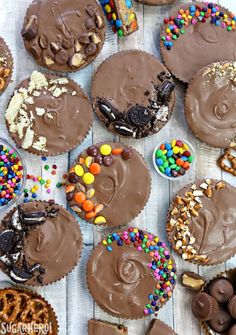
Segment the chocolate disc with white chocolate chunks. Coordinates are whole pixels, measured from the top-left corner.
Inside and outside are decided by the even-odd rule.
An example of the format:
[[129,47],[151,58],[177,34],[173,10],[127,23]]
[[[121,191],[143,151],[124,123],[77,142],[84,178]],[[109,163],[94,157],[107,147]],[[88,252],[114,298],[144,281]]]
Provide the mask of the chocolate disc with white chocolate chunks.
[[214,63],[203,68],[196,74],[190,83],[186,94],[185,105],[185,115],[190,128],[198,139],[214,147],[223,148],[228,148],[232,142],[236,139],[236,114],[235,109],[236,99],[235,95],[236,77],[236,63],[228,61],[226,62]]
[[93,114],[91,105],[80,86],[73,81],[65,77],[61,77],[50,74],[44,74],[35,70],[29,79],[22,81],[15,91],[13,96],[10,101],[7,109],[5,115],[6,122],[10,135],[18,146],[25,150],[37,155],[48,156],[58,155],[70,151],[83,141],[91,127]]
[[236,236],[236,211],[235,206],[236,188],[223,181],[207,179],[198,181],[193,184],[188,185],[178,192],[170,207],[167,222],[167,228],[168,238],[171,243],[173,249],[185,260],[202,265],[212,265],[221,263],[232,257],[236,252],[235,240]]
[[92,100],[94,109],[98,117],[108,129],[117,135],[131,138],[138,139],[155,134],[169,121],[174,107],[175,99],[174,84],[170,74],[159,60],[150,54],[139,50],[132,50],[120,52],[110,57],[101,64],[94,76],[92,83]]
[[11,80],[13,69],[13,60],[11,52],[9,48],[3,38],[0,37],[0,95],[4,92]]
[[77,162],[70,168],[65,189],[67,199],[71,208],[83,219],[97,225],[118,226],[125,225],[137,216],[145,206],[150,194],[151,184],[151,179],[148,167],[142,156],[136,150],[126,147],[120,143],[102,143],[91,146],[79,155]]
[[82,0],[78,1],[70,0],[59,1],[51,0],[34,0],[28,8],[21,33],[26,49],[34,58],[38,64],[51,70],[67,72],[77,71],[91,63],[101,51],[104,42],[106,29],[105,22],[105,18],[101,8],[98,4],[96,0]]
[[187,84],[199,70],[211,63],[228,60],[235,61],[236,44],[235,21],[234,22],[235,15],[228,10],[216,3],[210,2],[203,2],[195,1],[187,3],[180,3],[172,12],[168,18],[164,18],[164,23],[160,38],[161,52],[164,63],[172,74],[178,79]]
[[74,217],[65,209],[58,205],[51,203],[39,201],[35,201],[20,205],[8,213],[0,225],[0,268],[15,282],[21,284],[26,284],[35,286],[46,285],[56,281],[68,274],[78,263],[82,247],[82,238],[80,229]]
[[104,237],[103,241],[95,248],[88,262],[87,269],[87,281],[89,290],[96,303],[106,312],[115,317],[129,319],[138,319],[150,315],[156,315],[160,309],[171,297],[176,283],[176,267],[173,259],[165,243],[160,241],[159,237],[137,228],[129,227],[130,228],[111,233]]

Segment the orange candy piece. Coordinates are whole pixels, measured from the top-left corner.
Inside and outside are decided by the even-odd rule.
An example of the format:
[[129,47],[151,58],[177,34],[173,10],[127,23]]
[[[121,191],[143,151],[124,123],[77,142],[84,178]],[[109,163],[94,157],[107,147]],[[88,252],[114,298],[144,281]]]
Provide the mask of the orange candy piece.
[[89,168],[90,173],[92,173],[94,175],[99,175],[101,172],[101,166],[97,163],[92,163]]
[[90,219],[95,217],[96,215],[97,214],[93,211],[90,212],[86,214],[86,219]]
[[94,207],[94,203],[90,200],[87,200],[83,202],[83,207],[84,211],[89,212],[93,211]]
[[82,204],[86,199],[86,195],[84,193],[80,192],[76,193],[75,192],[74,199],[77,203]]
[[121,148],[116,148],[112,150],[112,154],[115,155],[120,155],[123,151],[123,149]]
[[184,162],[183,167],[185,169],[189,169],[190,167],[190,166],[189,162],[185,161],[187,162]]
[[179,158],[176,160],[176,164],[179,166],[183,166],[184,165],[184,161],[181,159]]

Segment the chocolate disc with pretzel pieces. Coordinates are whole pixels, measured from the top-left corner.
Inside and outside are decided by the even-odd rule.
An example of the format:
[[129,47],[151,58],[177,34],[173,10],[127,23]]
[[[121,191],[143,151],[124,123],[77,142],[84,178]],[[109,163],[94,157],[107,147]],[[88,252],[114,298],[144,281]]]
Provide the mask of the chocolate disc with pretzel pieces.
[[[58,335],[58,323],[57,318],[53,309],[49,303],[40,295],[31,291],[17,288],[8,288],[0,290],[0,330],[1,334],[4,334],[4,328],[6,324],[10,327],[12,327],[12,332],[6,334],[16,334],[16,329],[18,334],[26,334],[25,331],[27,328],[27,334],[37,334],[41,333],[47,335]],[[34,326],[36,328],[29,328]]]
[[235,107],[236,103],[236,97],[235,93],[236,87],[236,62],[227,61],[214,63],[203,68],[197,73],[190,83],[189,87],[186,94],[185,107],[185,114],[189,126],[197,138],[206,143],[214,147],[223,148],[229,147],[230,143],[235,141],[236,137],[236,111]]

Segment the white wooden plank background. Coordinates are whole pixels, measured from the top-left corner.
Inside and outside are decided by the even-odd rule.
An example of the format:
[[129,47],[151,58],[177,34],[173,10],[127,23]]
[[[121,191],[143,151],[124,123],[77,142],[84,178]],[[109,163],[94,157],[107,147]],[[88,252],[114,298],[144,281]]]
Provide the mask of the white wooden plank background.
[[[144,211],[131,224],[144,228],[161,236],[166,241],[165,224],[165,219],[170,200],[174,195],[184,184],[197,178],[211,177],[216,178],[223,178],[236,186],[236,179],[218,169],[216,165],[216,160],[221,150],[213,149],[195,139],[189,130],[184,117],[183,106],[184,86],[177,83],[177,104],[172,119],[168,124],[159,134],[143,140],[135,141],[122,140],[122,142],[130,144],[137,149],[144,155],[150,166],[152,175],[153,187],[150,200]],[[81,261],[74,271],[66,278],[55,284],[38,290],[47,298],[54,307],[57,313],[60,325],[60,335],[87,335],[87,320],[93,317],[108,321],[121,322],[128,326],[130,335],[145,335],[150,319],[135,321],[118,320],[107,315],[96,306],[88,292],[86,285],[86,263],[92,249],[102,237],[103,230],[78,220],[84,235],[84,246]],[[119,41],[109,28],[102,52],[93,64],[76,74],[71,75],[85,90],[89,95],[90,91],[91,76],[102,61],[112,54],[120,50],[136,48],[145,50],[160,58],[158,41],[159,37],[159,32],[163,17],[167,16],[172,6],[154,7],[149,7],[135,2],[135,8],[139,19],[140,29],[137,33],[125,39]],[[0,36],[4,37],[11,49],[14,57],[15,67],[12,83],[0,99],[0,136],[8,137],[4,121],[4,113],[9,99],[16,85],[23,79],[29,76],[37,66],[24,49],[20,34],[25,11],[31,0],[0,0]],[[157,175],[153,168],[151,159],[152,151],[157,143],[169,136],[184,137],[192,143],[196,149],[197,157],[197,168],[185,179],[171,183]],[[160,312],[159,317],[175,329],[179,335],[201,335],[198,324],[192,316],[189,308],[192,295],[178,283],[173,298]],[[118,140],[95,120],[93,128],[86,140],[75,150],[69,154],[47,160],[51,164],[56,163],[59,167],[57,177],[52,179],[54,186],[61,178],[80,151],[93,143],[110,140]],[[209,278],[222,270],[236,265],[236,258],[230,260],[222,265],[211,267],[198,267],[187,263],[175,256],[179,275],[185,270],[196,271]],[[24,153],[27,163],[28,173],[49,177],[43,168],[42,159]],[[59,190],[54,187],[53,194],[48,195],[43,187],[38,198],[46,199],[55,198],[56,202],[66,206],[63,190]],[[221,4],[236,12],[236,2],[231,0],[220,0]],[[0,273],[0,286],[6,285],[7,277]],[[0,218],[4,215],[1,209]]]

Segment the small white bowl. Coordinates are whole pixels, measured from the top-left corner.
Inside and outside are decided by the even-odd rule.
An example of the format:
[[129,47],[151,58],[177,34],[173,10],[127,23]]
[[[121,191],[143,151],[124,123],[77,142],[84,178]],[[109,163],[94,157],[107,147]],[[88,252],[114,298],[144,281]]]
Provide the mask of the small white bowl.
[[[155,170],[157,171],[159,175],[166,179],[171,180],[179,180],[179,179],[187,176],[193,167],[193,166],[195,163],[196,158],[195,151],[192,145],[186,140],[182,138],[176,137],[178,138],[169,138],[162,141],[156,146],[153,152],[153,162]],[[193,157],[193,161],[190,166],[190,168],[184,175],[180,175],[177,177],[170,177],[160,171],[156,163],[156,152],[160,147],[163,143],[170,143],[174,140],[177,140],[175,139],[182,141],[182,142],[187,144],[191,153]]]

